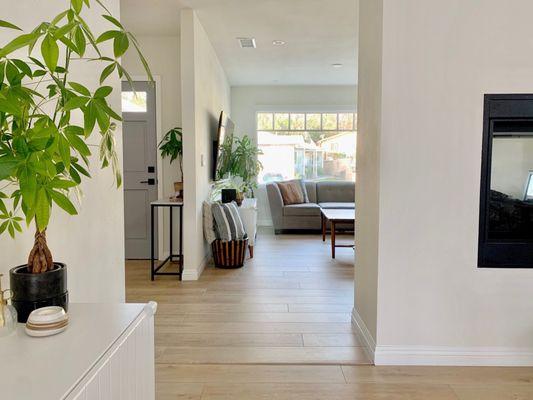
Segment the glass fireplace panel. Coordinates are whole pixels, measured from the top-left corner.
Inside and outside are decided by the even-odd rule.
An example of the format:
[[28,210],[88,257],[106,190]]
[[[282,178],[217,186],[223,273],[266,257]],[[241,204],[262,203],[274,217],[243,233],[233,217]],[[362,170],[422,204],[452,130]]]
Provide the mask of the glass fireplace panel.
[[531,195],[533,166],[533,125],[529,126],[523,124],[515,129],[507,123],[503,124],[495,123],[493,132],[492,141],[490,187],[488,222],[488,240],[519,242],[533,242],[533,199]]

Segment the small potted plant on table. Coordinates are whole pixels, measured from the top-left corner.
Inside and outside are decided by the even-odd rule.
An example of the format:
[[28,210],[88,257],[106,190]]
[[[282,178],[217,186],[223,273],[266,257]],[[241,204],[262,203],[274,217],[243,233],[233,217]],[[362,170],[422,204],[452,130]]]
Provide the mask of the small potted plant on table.
[[183,154],[182,131],[180,127],[175,127],[167,132],[159,144],[159,148],[162,158],[170,157],[170,163],[172,164],[178,157],[181,181],[177,182],[174,182],[174,188],[176,199],[183,199]]
[[[67,309],[68,301],[66,264],[55,262],[47,244],[46,233],[53,210],[57,207],[72,215],[78,214],[70,196],[77,191],[83,177],[89,177],[89,159],[92,154],[87,142],[96,129],[100,135],[99,160],[102,168],[111,166],[115,173],[117,188],[122,184],[115,147],[114,132],[121,117],[109,105],[107,99],[114,88],[103,83],[113,71],[131,82],[131,78],[119,61],[132,43],[137,51],[149,77],[153,81],[147,62],[141,53],[136,39],[109,12],[101,0],[93,0],[102,9],[103,17],[113,28],[96,37],[82,15],[92,2],[91,0],[70,0],[70,7],[49,21],[41,23],[31,31],[17,36],[7,43],[0,43],[0,232],[12,236],[21,231],[23,222],[35,226],[35,240],[26,264],[10,269],[10,285],[13,292],[12,302],[18,312],[19,322],[25,322],[32,309],[56,304]],[[90,60],[95,68],[101,66],[100,86],[94,91],[71,79],[72,60]],[[102,48],[102,43],[112,41],[113,54],[106,55]],[[0,28],[22,30],[15,25],[0,19]],[[12,55],[17,50],[26,50],[28,55],[23,58]]]

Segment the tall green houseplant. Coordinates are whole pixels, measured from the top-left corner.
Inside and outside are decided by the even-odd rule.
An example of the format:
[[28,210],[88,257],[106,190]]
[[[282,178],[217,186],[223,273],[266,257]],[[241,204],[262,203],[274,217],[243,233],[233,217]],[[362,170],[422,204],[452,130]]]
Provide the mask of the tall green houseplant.
[[[151,72],[134,36],[114,17],[100,0],[71,0],[68,8],[48,21],[41,23],[29,32],[23,32],[7,43],[0,44],[0,233],[8,233],[13,237],[22,230],[22,224],[35,225],[35,243],[29,255],[27,264],[30,272],[42,273],[53,269],[53,257],[46,241],[46,231],[53,211],[58,208],[72,215],[78,214],[70,196],[76,192],[84,177],[89,177],[89,158],[92,153],[87,141],[96,133],[100,136],[99,160],[102,168],[111,166],[115,174],[117,187],[122,184],[115,147],[114,131],[121,116],[109,106],[108,99],[113,89],[104,82],[113,72],[131,82],[131,78],[119,60],[131,46],[135,48],[151,80]],[[74,60],[90,62],[92,67],[101,69],[99,88],[93,91],[70,78]],[[82,15],[91,6],[98,7],[111,28],[98,36],[95,35]],[[0,20],[0,28],[22,31],[19,27],[7,21]]]
[[221,158],[220,167],[217,172],[217,179],[223,179],[231,177],[240,177],[243,181],[243,188],[244,192],[252,190],[257,187],[256,179],[263,166],[257,157],[263,153],[251,140],[247,135],[240,138],[235,138],[229,135],[221,146]]

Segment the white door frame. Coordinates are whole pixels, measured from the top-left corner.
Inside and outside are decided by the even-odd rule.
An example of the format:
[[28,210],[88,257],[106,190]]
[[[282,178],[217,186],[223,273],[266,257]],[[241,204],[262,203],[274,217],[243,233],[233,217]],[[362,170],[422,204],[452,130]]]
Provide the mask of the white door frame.
[[[157,75],[153,75],[155,84],[156,122],[156,145],[158,145],[163,138],[162,125],[161,82],[161,76]],[[161,154],[156,147],[157,175],[157,187],[158,199],[163,199],[163,179],[162,172],[163,166]],[[164,235],[163,224],[163,213],[158,211],[158,255],[159,259],[163,259],[167,256],[164,254],[163,239]],[[151,79],[146,75],[131,75],[131,81],[145,81],[147,82]],[[123,78],[122,82],[127,82],[127,80]]]

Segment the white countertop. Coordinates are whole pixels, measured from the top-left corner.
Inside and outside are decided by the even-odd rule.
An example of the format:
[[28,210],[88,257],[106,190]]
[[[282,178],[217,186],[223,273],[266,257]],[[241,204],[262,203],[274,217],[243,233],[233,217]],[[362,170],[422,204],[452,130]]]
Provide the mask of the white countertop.
[[24,324],[20,324],[16,332],[6,337],[0,337],[0,398],[8,400],[59,400],[72,389],[143,311],[145,304],[69,304],[69,325],[66,331],[54,336],[42,338],[31,338],[24,333]]

